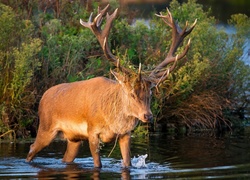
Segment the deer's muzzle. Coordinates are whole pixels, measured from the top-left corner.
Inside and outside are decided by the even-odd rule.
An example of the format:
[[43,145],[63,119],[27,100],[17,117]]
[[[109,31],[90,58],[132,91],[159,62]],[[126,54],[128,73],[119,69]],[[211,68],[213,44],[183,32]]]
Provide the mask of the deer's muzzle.
[[152,113],[147,113],[149,114],[144,114],[143,120],[142,118],[141,121],[147,123],[151,123],[153,121],[153,117]]

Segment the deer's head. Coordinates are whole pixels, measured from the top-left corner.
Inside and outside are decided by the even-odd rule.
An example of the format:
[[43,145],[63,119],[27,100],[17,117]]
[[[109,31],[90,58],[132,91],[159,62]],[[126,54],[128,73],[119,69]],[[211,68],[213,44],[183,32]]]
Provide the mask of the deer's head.
[[[108,45],[107,41],[112,24],[117,15],[118,9],[116,9],[110,16],[107,12],[109,5],[107,5],[104,9],[100,10],[98,7],[98,13],[96,17],[92,21],[92,12],[88,22],[80,21],[83,26],[89,28],[94,33],[98,40],[102,48],[107,59],[111,62],[118,68],[118,72],[111,71],[115,78],[122,87],[125,99],[127,99],[126,107],[124,107],[130,115],[135,117],[139,119],[144,122],[149,122],[152,118],[152,113],[150,109],[151,92],[151,88],[157,86],[165,80],[166,80],[169,74],[175,67],[178,60],[183,58],[187,54],[190,44],[190,39],[188,42],[183,52],[179,55],[174,55],[177,49],[187,35],[191,33],[194,28],[196,24],[196,19],[191,27],[187,29],[188,24],[187,23],[183,30],[177,25],[168,9],[167,8],[168,14],[166,15],[155,15],[163,19],[164,22],[172,28],[172,43],[167,57],[148,74],[141,74],[141,64],[139,67],[138,73],[131,73],[131,71],[125,68],[120,66],[118,58],[112,54]],[[102,21],[106,15],[106,24],[102,29]],[[170,67],[168,66],[171,62],[172,64]]]
[[127,106],[123,109],[126,110],[128,115],[133,116],[139,119],[144,122],[148,122],[152,120],[153,116],[150,108],[151,92],[152,83],[146,78],[140,74],[140,68],[138,73],[127,72],[125,73],[120,71],[120,72],[111,71],[111,72],[122,88],[122,92],[124,101],[126,105]]

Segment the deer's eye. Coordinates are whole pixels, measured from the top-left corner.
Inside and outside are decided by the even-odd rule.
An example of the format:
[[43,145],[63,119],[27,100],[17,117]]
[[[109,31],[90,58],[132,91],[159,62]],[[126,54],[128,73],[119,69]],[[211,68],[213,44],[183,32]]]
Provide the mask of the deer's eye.
[[131,93],[131,97],[134,99],[136,99],[136,97],[134,93]]

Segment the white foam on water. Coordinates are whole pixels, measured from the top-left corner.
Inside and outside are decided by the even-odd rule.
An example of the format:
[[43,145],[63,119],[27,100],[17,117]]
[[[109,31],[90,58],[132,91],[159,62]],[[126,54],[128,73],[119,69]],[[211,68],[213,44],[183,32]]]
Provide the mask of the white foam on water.
[[149,156],[146,154],[145,155],[141,155],[137,157],[134,157],[131,162],[132,166],[132,167],[137,168],[147,168],[146,162],[145,162],[147,157]]

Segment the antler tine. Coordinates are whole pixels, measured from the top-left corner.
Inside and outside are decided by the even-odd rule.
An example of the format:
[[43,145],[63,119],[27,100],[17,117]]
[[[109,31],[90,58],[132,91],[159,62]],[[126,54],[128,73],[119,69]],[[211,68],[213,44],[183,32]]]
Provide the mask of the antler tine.
[[[156,14],[154,14],[158,17],[162,18],[163,21],[171,27],[172,27],[172,23],[173,19],[171,13],[166,14],[168,15],[163,15],[160,11],[160,15]],[[172,21],[170,22],[169,22],[165,19],[168,19]],[[167,7],[168,13],[169,11]]]
[[94,21],[94,25],[95,23],[97,28],[98,26],[98,29],[101,29],[101,26],[103,18],[102,14],[98,14],[95,18]]
[[98,7],[98,15],[95,17],[94,22],[99,29],[101,27],[101,25],[103,18],[107,12],[109,7],[109,3],[105,8],[101,10],[99,6]]
[[186,36],[191,33],[195,26],[197,22],[197,18],[194,22],[190,28],[188,28],[188,22],[186,22],[186,24],[184,28],[182,30],[179,26],[174,20],[171,13],[167,7],[167,15],[163,15],[161,12],[160,15],[156,14],[156,16],[160,17],[166,24],[172,28],[172,41],[169,52],[168,53],[166,58],[158,65],[155,68],[151,73],[150,75],[149,75],[151,79],[157,83],[155,84],[159,84],[159,82],[163,82],[167,77],[169,73],[166,73],[166,68],[169,63],[174,62],[174,63],[171,67],[167,69],[169,72],[173,71],[176,66],[178,60],[183,58],[187,53],[189,49],[191,40],[189,39],[187,44],[184,49],[182,53],[178,55],[174,55],[177,49],[183,41]]
[[98,14],[102,14],[105,15],[110,5],[108,3],[105,8],[101,9],[100,8],[98,5]]
[[197,20],[196,18],[194,22],[189,29],[188,28],[187,33],[191,33],[191,32],[194,28],[196,26]]
[[81,18],[80,20],[80,24],[85,27],[90,28],[92,28],[90,26],[90,24],[91,26],[93,11],[90,15],[88,22],[84,22]]
[[104,36],[108,38],[108,37],[112,24],[113,20],[115,19],[118,11],[118,7],[110,16],[108,12],[106,15],[106,24],[103,30],[103,34],[106,35]]
[[141,69],[142,67],[141,63],[139,63],[138,74],[138,81],[141,81],[141,77],[142,77],[141,73]]
[[[92,17],[93,13],[92,12],[90,16],[88,22],[85,22],[80,19],[80,24],[81,24],[85,27],[89,28],[97,38],[104,52],[104,53],[108,60],[110,60],[116,67],[117,63],[117,59],[116,56],[112,54],[109,48],[107,40],[109,35],[113,20],[115,19],[117,15],[118,9],[116,9],[110,16],[107,12],[109,7],[109,3],[105,8],[101,10],[98,6],[98,14],[94,19],[92,22]],[[103,19],[106,14],[106,23],[103,29],[101,28]]]

